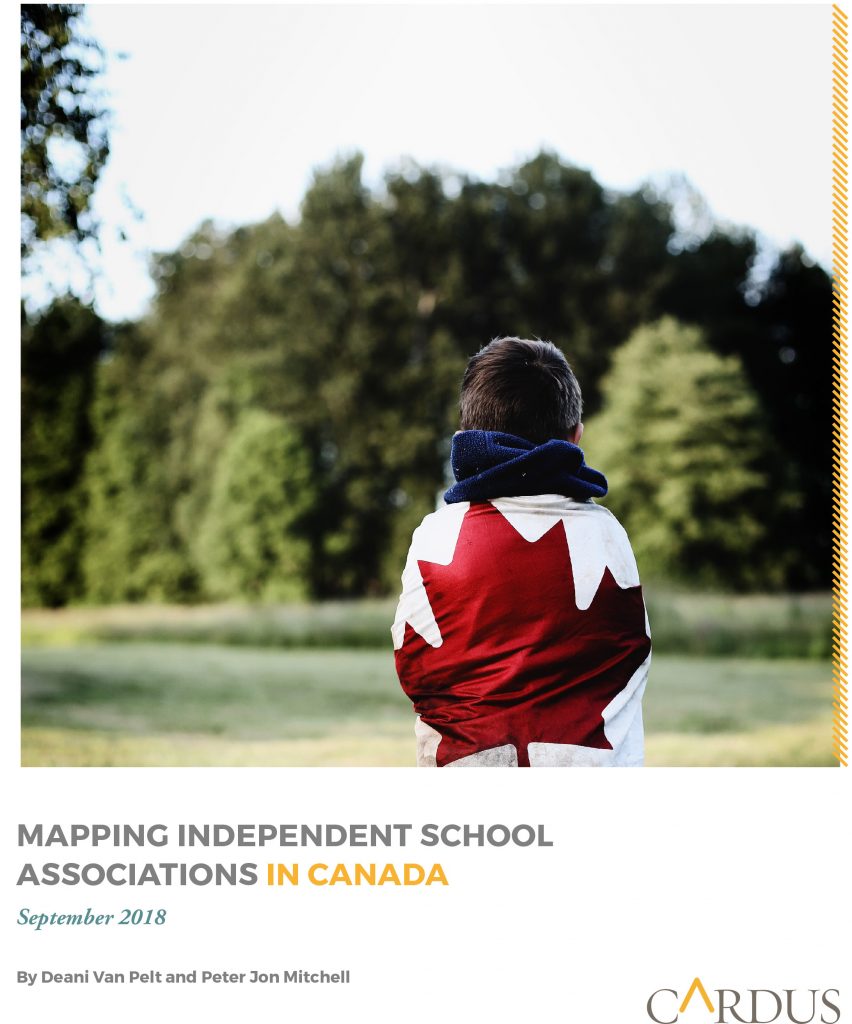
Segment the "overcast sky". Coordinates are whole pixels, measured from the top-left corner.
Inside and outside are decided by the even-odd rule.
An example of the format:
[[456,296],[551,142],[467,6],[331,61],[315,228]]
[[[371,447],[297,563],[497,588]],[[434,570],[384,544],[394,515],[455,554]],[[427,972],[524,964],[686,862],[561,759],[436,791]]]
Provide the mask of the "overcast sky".
[[[382,170],[405,155],[488,178],[545,146],[592,172],[607,187],[630,188],[651,177],[683,171],[722,220],[753,226],[780,246],[797,239],[826,267],[830,258],[830,5],[816,7],[764,6],[499,7],[89,6],[89,28],[109,51],[127,53],[127,60],[111,60],[105,83],[113,110],[112,155],[97,192],[97,208],[105,223],[104,269],[96,294],[99,311],[112,319],[140,314],[152,292],[146,261],[148,251],[174,248],[205,217],[236,225],[264,218],[276,209],[293,218],[314,167],[328,163],[338,152],[359,148],[365,153],[367,180],[378,183]],[[127,195],[145,219],[135,222],[121,196]],[[129,243],[113,241],[118,224],[131,232]]]

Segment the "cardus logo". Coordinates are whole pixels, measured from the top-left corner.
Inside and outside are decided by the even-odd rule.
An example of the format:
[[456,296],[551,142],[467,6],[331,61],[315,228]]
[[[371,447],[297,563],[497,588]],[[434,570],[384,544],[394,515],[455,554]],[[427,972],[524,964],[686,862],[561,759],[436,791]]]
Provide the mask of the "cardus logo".
[[[662,988],[650,994],[647,1003],[647,1016],[656,1024],[707,1024],[711,1019],[717,1024],[810,1024],[834,1024],[841,1020],[838,989],[751,989],[739,990],[723,988],[708,990],[697,976],[692,982],[682,999],[676,989]],[[683,1017],[692,1001],[692,1011]]]

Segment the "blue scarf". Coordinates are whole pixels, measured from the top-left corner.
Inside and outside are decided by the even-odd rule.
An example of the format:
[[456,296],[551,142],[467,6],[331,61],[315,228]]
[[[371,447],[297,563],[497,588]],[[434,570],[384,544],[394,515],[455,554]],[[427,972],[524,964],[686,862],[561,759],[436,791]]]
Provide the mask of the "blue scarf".
[[444,499],[447,504],[466,501],[481,502],[494,498],[524,495],[560,494],[582,501],[606,496],[607,482],[603,474],[585,465],[583,450],[568,441],[553,439],[538,445],[513,435],[494,431],[467,430],[458,433],[452,438],[451,464],[457,483],[445,492]]

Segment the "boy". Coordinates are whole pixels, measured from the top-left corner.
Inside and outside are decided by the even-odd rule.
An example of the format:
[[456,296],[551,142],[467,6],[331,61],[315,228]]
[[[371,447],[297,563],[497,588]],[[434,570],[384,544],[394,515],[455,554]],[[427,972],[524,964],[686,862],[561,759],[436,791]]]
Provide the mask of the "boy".
[[493,341],[470,359],[461,384],[460,429],[453,438],[451,461],[456,484],[445,493],[446,506],[429,515],[415,531],[402,579],[403,588],[392,632],[398,676],[417,713],[415,728],[418,766],[630,766],[643,764],[642,699],[650,661],[650,636],[636,564],[626,533],[609,510],[592,502],[608,491],[604,476],[586,465],[579,444],[583,431],[580,387],[562,352],[549,342],[503,338]]

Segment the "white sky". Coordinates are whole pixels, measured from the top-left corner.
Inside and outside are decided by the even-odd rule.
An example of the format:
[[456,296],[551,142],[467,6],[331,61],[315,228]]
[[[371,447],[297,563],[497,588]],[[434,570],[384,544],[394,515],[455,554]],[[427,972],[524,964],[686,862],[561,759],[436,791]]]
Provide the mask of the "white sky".
[[[105,262],[96,300],[102,314],[115,318],[138,315],[152,293],[145,262],[147,251],[174,248],[204,217],[235,224],[263,219],[276,209],[294,217],[313,168],[356,146],[365,153],[367,181],[379,182],[382,170],[406,154],[424,163],[442,163],[487,179],[545,146],[592,172],[606,187],[629,188],[652,176],[683,171],[725,221],[751,225],[781,246],[798,239],[826,267],[830,260],[831,7],[825,6],[430,6],[89,6],[90,29],[109,51],[128,53],[127,61],[113,60],[106,81],[114,111],[112,154],[96,195],[105,226]],[[121,202],[125,192],[145,218],[136,224]],[[112,241],[117,223],[130,230],[130,243]]]

